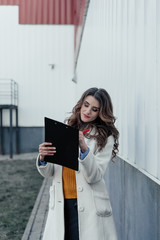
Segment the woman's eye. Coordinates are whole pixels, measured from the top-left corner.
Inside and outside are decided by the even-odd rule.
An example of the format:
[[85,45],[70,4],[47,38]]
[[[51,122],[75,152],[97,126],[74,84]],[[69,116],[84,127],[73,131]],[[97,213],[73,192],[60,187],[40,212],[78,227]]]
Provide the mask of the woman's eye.
[[96,112],[99,110],[94,108],[92,109],[95,113]]
[[84,104],[85,107],[88,107],[88,104]]

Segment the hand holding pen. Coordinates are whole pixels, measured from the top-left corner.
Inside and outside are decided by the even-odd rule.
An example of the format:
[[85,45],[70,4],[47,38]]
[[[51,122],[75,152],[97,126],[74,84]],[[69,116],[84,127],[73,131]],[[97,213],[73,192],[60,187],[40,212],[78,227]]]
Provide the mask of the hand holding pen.
[[86,152],[88,150],[88,146],[86,144],[84,139],[84,135],[83,134],[90,131],[89,130],[88,128],[87,130],[79,131],[79,145],[81,149],[82,152]]

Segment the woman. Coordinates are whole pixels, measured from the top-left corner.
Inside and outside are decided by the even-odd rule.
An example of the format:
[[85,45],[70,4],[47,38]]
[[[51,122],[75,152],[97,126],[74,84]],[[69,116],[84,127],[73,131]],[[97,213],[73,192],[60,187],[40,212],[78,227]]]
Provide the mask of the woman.
[[[69,125],[79,129],[79,146],[80,150],[79,159],[79,171],[74,171],[68,168],[59,166],[59,165],[44,162],[44,157],[47,155],[53,155],[57,153],[55,147],[48,147],[49,143],[42,143],[39,147],[39,155],[37,159],[37,167],[40,173],[45,177],[53,177],[53,182],[50,188],[50,195],[49,210],[43,238],[43,240],[116,240],[117,238],[109,197],[106,188],[104,178],[103,178],[110,159],[115,157],[118,150],[118,131],[114,125],[115,121],[111,99],[105,89],[91,88],[84,92],[81,98],[73,109],[72,114],[67,121]],[[83,129],[89,129],[89,132],[83,134]]]

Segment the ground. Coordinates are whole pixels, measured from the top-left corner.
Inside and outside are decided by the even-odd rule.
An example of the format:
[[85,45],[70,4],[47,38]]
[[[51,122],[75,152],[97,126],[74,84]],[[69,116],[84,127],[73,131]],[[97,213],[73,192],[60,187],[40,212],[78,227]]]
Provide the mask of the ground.
[[0,236],[1,240],[16,240],[21,239],[27,223],[39,191],[42,184],[43,178],[38,172],[35,166],[35,160],[4,160],[0,162]]

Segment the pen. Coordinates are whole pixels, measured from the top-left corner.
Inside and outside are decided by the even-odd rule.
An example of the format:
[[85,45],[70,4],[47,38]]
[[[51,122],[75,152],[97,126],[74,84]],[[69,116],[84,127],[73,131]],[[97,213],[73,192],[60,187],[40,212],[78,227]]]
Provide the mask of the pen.
[[84,133],[89,132],[89,129],[82,131]]

